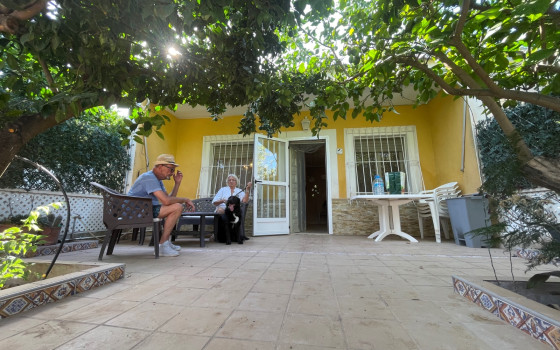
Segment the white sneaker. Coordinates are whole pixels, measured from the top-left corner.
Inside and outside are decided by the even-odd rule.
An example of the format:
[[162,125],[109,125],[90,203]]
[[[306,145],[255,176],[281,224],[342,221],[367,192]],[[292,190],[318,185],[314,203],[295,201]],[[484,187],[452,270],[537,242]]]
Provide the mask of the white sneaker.
[[179,255],[178,251],[174,250],[171,246],[169,241],[167,241],[162,244],[159,245],[159,256],[168,257],[172,257],[177,256]]
[[170,247],[176,251],[180,251],[181,250],[181,246],[175,245],[169,240]]

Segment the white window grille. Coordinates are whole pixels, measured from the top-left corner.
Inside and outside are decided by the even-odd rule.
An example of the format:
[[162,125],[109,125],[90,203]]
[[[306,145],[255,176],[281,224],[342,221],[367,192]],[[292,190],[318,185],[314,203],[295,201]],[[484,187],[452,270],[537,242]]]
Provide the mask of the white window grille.
[[203,139],[203,154],[201,170],[197,192],[197,198],[212,197],[217,193],[220,188],[226,186],[226,179],[229,174],[235,174],[239,179],[238,188],[244,188],[246,183],[252,180],[253,174],[253,139],[236,135],[220,135],[216,136],[205,136]]
[[419,160],[415,126],[399,126],[397,127],[382,127],[345,129],[345,137],[347,180],[347,187],[349,196],[365,194],[373,194],[373,181],[375,175],[379,175],[385,180],[385,172],[404,172],[406,177],[405,186],[405,192],[416,193],[424,189]]

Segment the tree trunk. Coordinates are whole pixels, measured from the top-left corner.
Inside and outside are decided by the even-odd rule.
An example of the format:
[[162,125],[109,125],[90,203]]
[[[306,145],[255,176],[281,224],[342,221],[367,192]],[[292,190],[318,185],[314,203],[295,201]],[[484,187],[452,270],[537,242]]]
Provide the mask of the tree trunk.
[[4,150],[0,154],[0,177],[2,176],[14,158],[28,141],[37,135],[58,124],[54,116],[44,117],[39,114],[35,114],[33,115],[26,115],[19,118],[14,122],[7,124],[4,128],[0,130],[0,150]]
[[539,157],[535,157],[526,163],[522,170],[525,176],[531,183],[554,191],[560,194],[560,160],[556,159],[551,159]]

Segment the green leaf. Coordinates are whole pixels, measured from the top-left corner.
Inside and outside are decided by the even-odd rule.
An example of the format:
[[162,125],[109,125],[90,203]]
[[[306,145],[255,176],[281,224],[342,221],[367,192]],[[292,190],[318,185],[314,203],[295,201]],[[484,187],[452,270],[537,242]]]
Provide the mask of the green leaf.
[[491,8],[489,9],[484,11],[480,13],[475,16],[475,20],[480,21],[486,20],[489,19],[495,19],[499,17],[497,16],[500,16],[502,9],[498,8]]
[[513,12],[514,15],[524,17],[529,15],[542,14],[548,10],[551,5],[551,0],[531,0],[533,1],[523,2],[518,6],[516,6]]
[[497,68],[501,70],[507,68],[509,64],[509,60],[506,58],[504,54],[500,53],[497,53],[495,57]]
[[19,68],[19,64],[18,59],[14,58],[16,57],[9,53],[6,53],[6,60],[9,66],[14,70],[20,69]]
[[23,45],[28,42],[33,40],[34,38],[34,34],[32,33],[25,33],[27,34],[23,34],[20,38],[20,41],[22,45]]
[[545,49],[541,50],[531,53],[529,57],[527,59],[527,63],[532,64],[542,61],[553,55],[558,49],[559,48],[552,48],[548,49]]
[[540,274],[536,274],[529,279],[527,283],[527,289],[530,289],[535,287],[545,282],[549,279],[550,275],[546,273],[538,273]]
[[56,109],[55,120],[58,122],[65,120],[66,116],[66,111],[65,106],[61,104],[57,110]]
[[154,14],[158,17],[162,19],[165,19],[173,13],[175,9],[175,7],[173,3],[172,3],[168,5],[154,5]]

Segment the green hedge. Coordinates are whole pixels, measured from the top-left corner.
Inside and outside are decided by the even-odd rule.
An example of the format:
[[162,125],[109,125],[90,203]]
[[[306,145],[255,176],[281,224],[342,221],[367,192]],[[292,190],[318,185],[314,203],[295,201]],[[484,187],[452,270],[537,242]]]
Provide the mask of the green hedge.
[[[126,148],[121,145],[122,138],[118,133],[118,123],[113,115],[109,121],[102,116],[103,112],[98,112],[102,114],[90,114],[78,119],[73,119],[54,127],[32,139],[22,150],[19,155],[42,165],[53,172],[61,181],[66,191],[80,193],[90,193],[91,187],[89,181],[95,181],[119,191],[123,191],[126,172],[130,167],[130,161]],[[14,160],[0,180],[0,188],[19,188],[29,190],[42,190],[59,191],[57,185],[44,173],[21,161]]]
[[[494,119],[489,119],[477,124],[477,138],[482,167],[482,172],[484,176],[483,190],[493,195],[503,196],[511,195],[514,191],[532,187],[530,183],[524,178],[521,172],[521,165],[514,152],[513,146],[505,136]],[[535,156],[542,156],[552,158],[560,158],[560,114],[541,107],[528,104],[505,109],[506,114],[519,132]]]

